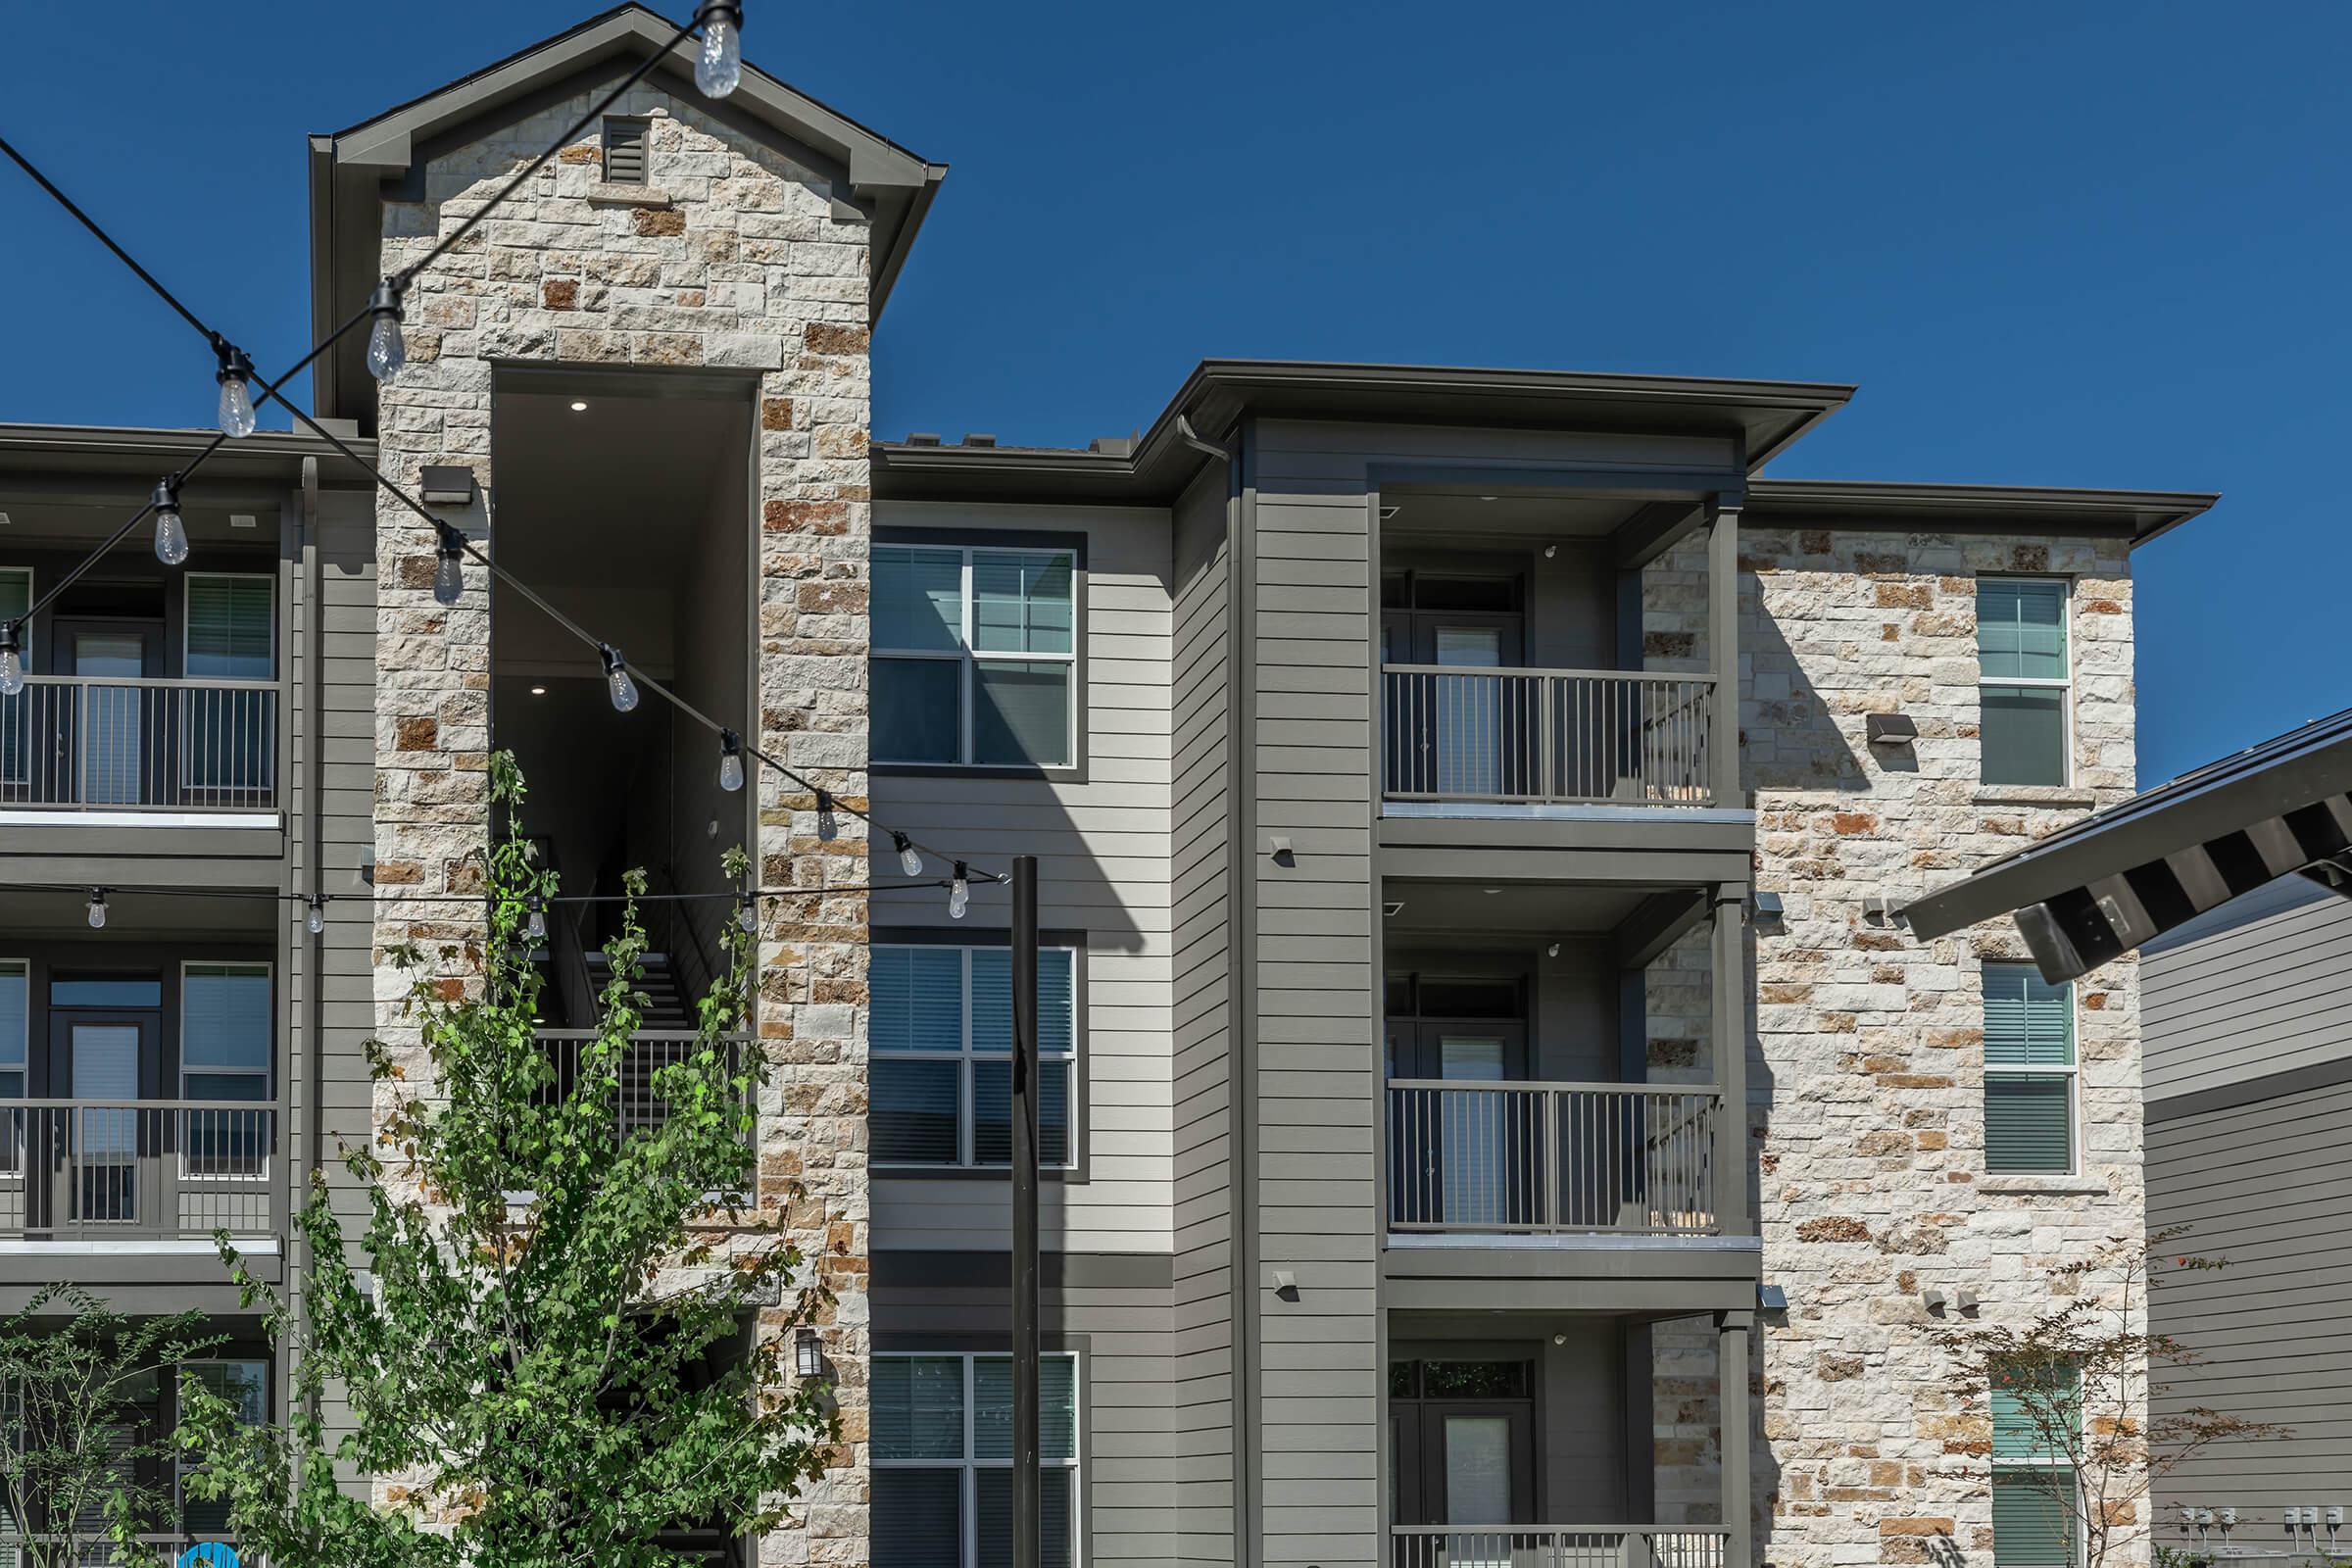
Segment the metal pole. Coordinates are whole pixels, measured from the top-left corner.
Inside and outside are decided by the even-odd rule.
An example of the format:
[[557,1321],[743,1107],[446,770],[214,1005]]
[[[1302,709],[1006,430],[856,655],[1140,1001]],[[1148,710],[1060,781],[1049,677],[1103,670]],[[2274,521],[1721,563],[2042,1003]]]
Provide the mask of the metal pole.
[[1041,1534],[1040,1490],[1040,1309],[1038,1217],[1038,952],[1037,862],[1034,856],[1018,856],[1012,865],[1011,975],[1013,1045],[1011,1079],[1013,1422],[1012,1568],[1039,1568]]

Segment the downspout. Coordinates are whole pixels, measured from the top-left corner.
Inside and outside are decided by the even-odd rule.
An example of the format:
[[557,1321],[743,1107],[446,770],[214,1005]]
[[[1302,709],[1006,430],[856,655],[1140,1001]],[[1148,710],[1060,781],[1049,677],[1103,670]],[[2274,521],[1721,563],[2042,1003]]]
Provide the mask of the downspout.
[[[323,553],[319,527],[318,462],[315,456],[303,458],[301,468],[305,661],[303,700],[306,727],[303,795],[307,896],[316,901],[323,896],[324,654]],[[304,1155],[289,1201],[289,1228],[323,1159],[323,1008],[325,934],[308,935],[304,1026],[306,1038]],[[295,1281],[299,1294],[308,1297],[312,1261],[305,1239]],[[306,1416],[319,1415],[316,1393],[306,1399]]]
[[1244,590],[1246,561],[1244,550],[1245,476],[1240,439],[1231,448],[1204,440],[1180,414],[1174,427],[1183,443],[1224,464],[1228,479],[1229,592],[1226,655],[1232,669],[1227,742],[1229,774],[1227,894],[1234,919],[1229,976],[1229,1082],[1231,1235],[1233,1499],[1234,1564],[1245,1568],[1258,1556],[1253,1380],[1254,1372],[1257,1238],[1254,1225],[1254,1157],[1252,1019],[1249,1010],[1255,968],[1249,958],[1255,926],[1250,900],[1254,892],[1242,873],[1253,851],[1254,829],[1248,793],[1252,784],[1241,774],[1249,732],[1243,700],[1246,640],[1251,620]]

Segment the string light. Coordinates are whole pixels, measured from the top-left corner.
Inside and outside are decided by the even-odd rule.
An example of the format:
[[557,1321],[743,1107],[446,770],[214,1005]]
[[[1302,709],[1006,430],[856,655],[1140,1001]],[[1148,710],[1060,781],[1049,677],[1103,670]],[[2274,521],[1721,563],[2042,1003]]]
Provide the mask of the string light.
[[306,898],[306,931],[313,936],[322,935],[325,925],[325,910],[326,895],[315,895]]
[[923,868],[922,858],[909,837],[904,831],[892,830],[891,835],[903,872],[909,877],[919,876]]
[[698,88],[711,99],[725,98],[740,84],[742,69],[740,33],[742,23],[740,6],[731,0],[703,0],[696,10],[694,21],[702,29],[702,38],[696,59],[695,74]]
[[368,370],[379,383],[390,383],[406,364],[403,324],[402,286],[388,277],[378,284],[368,300],[367,311],[372,320],[366,356]]
[[545,915],[545,904],[542,896],[534,893],[527,898],[526,936],[535,943],[545,941],[548,933]]
[[454,527],[446,523],[438,523],[439,535],[433,590],[436,601],[446,607],[453,607],[461,601],[464,588],[464,536]]
[[108,914],[107,890],[103,888],[93,888],[91,892],[86,910],[87,923],[93,929],[101,929],[106,925]]
[[717,780],[722,791],[733,793],[742,790],[745,780],[741,736],[731,728],[723,728],[719,734],[722,754]]
[[969,901],[968,873],[966,862],[959,860],[955,862],[954,873],[950,888],[949,912],[952,919],[962,919],[967,912]]
[[190,548],[180,510],[179,492],[175,479],[165,479],[156,485],[151,500],[155,520],[154,550],[157,557],[165,565],[177,566],[187,560]]
[[739,926],[745,933],[757,935],[760,924],[760,913],[756,895],[748,891],[739,895],[736,918]]
[[220,387],[218,408],[218,427],[226,437],[241,438],[252,435],[257,427],[257,416],[250,390],[255,374],[253,364],[243,351],[224,339],[217,339],[215,345],[219,366],[216,378]]
[[599,643],[599,650],[609,689],[612,705],[615,710],[624,713],[633,710],[640,702],[639,691],[619,652],[609,643]]
[[0,696],[15,696],[24,690],[26,680],[22,656],[21,640],[23,621],[13,620],[0,623]]

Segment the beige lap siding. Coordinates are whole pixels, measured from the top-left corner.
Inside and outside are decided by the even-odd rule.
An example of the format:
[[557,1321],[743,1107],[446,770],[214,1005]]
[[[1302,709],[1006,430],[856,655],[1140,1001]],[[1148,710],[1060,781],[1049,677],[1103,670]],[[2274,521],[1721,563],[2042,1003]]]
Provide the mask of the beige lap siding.
[[[389,476],[413,488],[426,464],[467,465],[491,487],[492,361],[727,368],[759,371],[760,682],[757,743],[853,803],[864,800],[868,397],[866,223],[835,207],[826,182],[665,91],[639,85],[611,112],[651,118],[649,185],[670,198],[662,209],[590,201],[601,160],[593,138],[565,149],[505,207],[416,280],[408,301],[410,367],[381,396],[381,459]],[[760,1128],[763,1204],[799,1183],[787,1230],[822,1266],[837,1298],[822,1330],[843,1414],[844,1440],[794,1524],[761,1544],[763,1563],[865,1561],[866,1436],[865,906],[857,896],[774,906],[761,940],[760,1028],[774,1070]],[[416,1067],[415,1036],[397,1017],[403,982],[381,959],[389,943],[466,934],[477,921],[461,906],[406,902],[404,895],[474,891],[487,808],[488,606],[480,571],[470,568],[465,602],[446,611],[430,597],[432,534],[388,493],[377,500],[377,1029]],[[387,272],[416,259],[589,107],[583,93],[430,161],[423,202],[387,205],[381,264]],[[760,769],[760,878],[767,887],[858,882],[865,873],[861,825],[845,815],[837,842],[816,839],[812,800]]]

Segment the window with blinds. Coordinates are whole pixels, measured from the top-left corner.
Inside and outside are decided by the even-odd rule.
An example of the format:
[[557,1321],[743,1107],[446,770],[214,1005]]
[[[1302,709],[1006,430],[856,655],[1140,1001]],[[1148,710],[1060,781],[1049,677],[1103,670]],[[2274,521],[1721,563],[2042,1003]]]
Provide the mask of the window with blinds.
[[185,676],[266,681],[274,678],[274,580],[267,575],[189,573],[186,578]]
[[1996,1568],[2072,1568],[2078,1561],[2078,1534],[2073,1507],[2074,1470],[2061,1442],[2065,1434],[2081,1429],[2080,1371],[2074,1368],[2042,1368],[2030,1372],[1995,1367],[1992,1380],[1993,1453],[1992,1505]]
[[0,960],[0,1100],[24,1098],[27,1093],[27,1073],[29,1053],[28,965],[24,960]]
[[[870,1389],[872,1563],[875,1568],[1010,1568],[1012,1361],[1005,1355],[879,1353],[871,1358]],[[1080,1489],[1077,1357],[1054,1352],[1040,1359],[1041,1568],[1070,1568],[1076,1560]]]
[[1981,780],[1992,785],[2062,785],[2068,782],[2070,684],[2067,614],[2068,583],[2062,579],[1982,577],[1976,586],[1980,667]]
[[1983,970],[1985,1146],[1987,1172],[2065,1173],[2074,1170],[2077,1062],[2072,985],[2047,983],[2032,965],[1987,963]]
[[602,121],[602,141],[604,152],[604,179],[605,183],[644,185],[649,181],[648,144],[650,122],[643,118],[609,116]]
[[872,550],[872,752],[875,761],[1055,768],[1071,764],[1075,748],[1074,696],[1077,686],[1075,612],[1076,555],[1073,551],[878,545]]
[[[1001,1168],[1010,1163],[1011,960],[1008,947],[876,945],[869,952],[869,1132],[872,1161],[877,1165]],[[1077,1137],[1073,1109],[1077,1048],[1074,949],[1045,948],[1039,953],[1040,1164],[1064,1169],[1075,1165]]]

